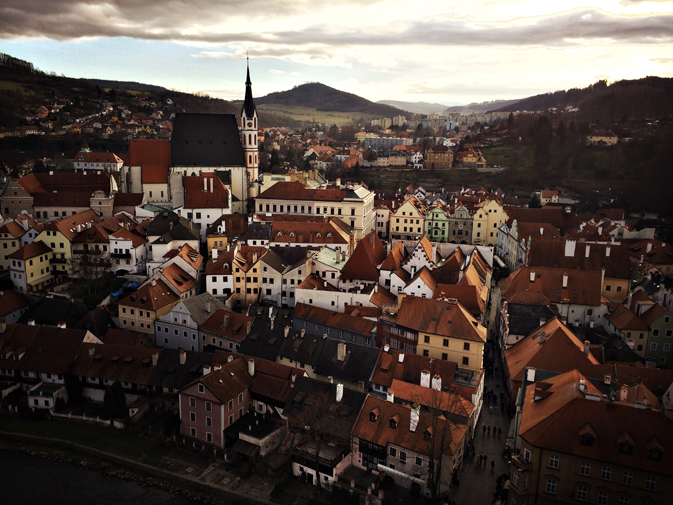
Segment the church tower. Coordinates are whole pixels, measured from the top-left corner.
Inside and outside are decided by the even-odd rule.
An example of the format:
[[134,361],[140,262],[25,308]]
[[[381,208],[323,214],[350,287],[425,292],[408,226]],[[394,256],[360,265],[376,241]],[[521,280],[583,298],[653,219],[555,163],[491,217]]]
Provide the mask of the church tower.
[[[247,170],[249,183],[256,183],[258,180],[258,149],[257,134],[258,130],[257,113],[252,94],[251,83],[248,59],[247,68],[247,73],[245,97],[241,113],[241,138],[245,156],[245,165]],[[256,196],[253,193],[248,196]],[[251,184],[251,191],[253,185]]]

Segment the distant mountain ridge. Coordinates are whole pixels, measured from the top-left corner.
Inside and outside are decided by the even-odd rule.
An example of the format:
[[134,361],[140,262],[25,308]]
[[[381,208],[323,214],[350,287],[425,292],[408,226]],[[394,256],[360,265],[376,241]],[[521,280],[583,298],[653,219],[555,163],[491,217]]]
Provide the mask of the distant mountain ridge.
[[578,108],[577,117],[594,122],[599,119],[609,121],[617,121],[623,118],[632,119],[658,118],[673,113],[673,78],[666,78],[649,76],[641,79],[633,80],[621,80],[608,85],[606,80],[599,81],[594,84],[582,89],[576,88],[538,95],[518,101],[508,106],[500,107],[497,111],[537,111],[546,112],[552,108],[563,109],[570,106]]
[[89,82],[102,88],[118,89],[122,90],[143,92],[164,93],[169,93],[171,91],[161,86],[142,83],[131,81],[124,81],[106,80],[91,78],[84,78],[80,80]]
[[444,104],[425,102],[421,101],[417,102],[411,102],[391,100],[380,100],[375,103],[391,106],[411,112],[419,114],[424,114],[441,113],[445,111],[448,106]]
[[259,105],[269,104],[274,105],[299,106],[313,108],[319,111],[358,112],[378,115],[382,117],[391,117],[397,115],[408,115],[409,112],[388,105],[378,104],[354,94],[341,91],[320,83],[308,83],[296,86],[290,90],[279,92],[275,92],[259,98],[255,98],[255,103]]
[[515,99],[513,100],[495,100],[478,103],[473,103],[466,105],[452,106],[445,109],[446,113],[456,112],[461,113],[476,114],[485,113],[489,111],[506,109],[511,105],[519,102],[521,99]]

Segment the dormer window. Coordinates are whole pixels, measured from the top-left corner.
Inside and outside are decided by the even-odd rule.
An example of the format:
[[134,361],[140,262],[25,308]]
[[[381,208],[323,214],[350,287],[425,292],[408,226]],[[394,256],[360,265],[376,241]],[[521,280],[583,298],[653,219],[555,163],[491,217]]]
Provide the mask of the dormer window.
[[377,419],[380,413],[380,411],[378,407],[376,408],[370,412],[369,417],[370,422],[376,422]]
[[594,442],[594,437],[589,434],[585,434],[580,437],[580,442],[582,446],[588,447],[592,447]]
[[619,452],[622,454],[630,455],[633,451],[633,447],[630,443],[627,442],[619,444]]
[[660,450],[656,449],[651,449],[653,450],[648,450],[648,459],[655,461],[661,461],[662,457],[662,453]]
[[623,431],[619,436],[617,440],[619,447],[619,453],[628,455],[632,454],[635,443],[633,439],[627,431]]
[[205,389],[204,390],[204,385],[202,384],[198,384],[198,392],[200,393],[204,393]]
[[396,429],[400,419],[398,414],[396,414],[390,419],[389,424],[391,429]]

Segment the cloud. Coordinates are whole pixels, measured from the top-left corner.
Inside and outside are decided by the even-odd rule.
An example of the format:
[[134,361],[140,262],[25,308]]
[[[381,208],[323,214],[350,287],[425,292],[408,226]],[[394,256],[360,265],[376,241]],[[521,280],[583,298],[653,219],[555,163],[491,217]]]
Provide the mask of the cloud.
[[673,63],[673,58],[651,58],[647,61],[657,62],[661,64],[672,63]]
[[[165,0],[161,2],[140,2],[135,0],[4,0],[0,6],[0,38],[10,39],[29,38],[47,38],[59,40],[73,40],[90,37],[125,37],[149,40],[166,40],[187,43],[225,45],[229,47],[250,49],[250,56],[281,58],[345,65],[345,60],[334,55],[335,48],[360,46],[381,47],[436,46],[447,47],[518,46],[579,47],[589,44],[660,44],[673,42],[673,14],[665,13],[637,16],[618,15],[594,8],[584,8],[546,15],[523,17],[495,22],[482,22],[476,18],[440,14],[425,18],[403,17],[384,26],[366,25],[368,17],[344,25],[330,21],[319,24],[305,21],[330,18],[322,15],[331,7],[317,7],[307,0],[279,0],[270,3],[257,0],[242,2],[238,0]],[[300,26],[304,28],[277,30],[276,26]],[[302,17],[314,11],[315,15],[308,18]],[[278,21],[270,25],[270,16]]]
[[285,74],[285,72],[281,70],[272,69],[268,72],[274,75],[281,75]]

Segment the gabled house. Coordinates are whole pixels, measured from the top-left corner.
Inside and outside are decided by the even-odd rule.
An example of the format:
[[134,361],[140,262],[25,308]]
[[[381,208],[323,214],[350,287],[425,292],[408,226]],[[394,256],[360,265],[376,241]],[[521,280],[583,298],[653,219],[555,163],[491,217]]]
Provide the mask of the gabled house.
[[179,212],[181,216],[185,217],[196,225],[200,227],[200,238],[202,242],[206,242],[206,231],[213,223],[226,214],[232,214],[231,193],[214,173],[195,176],[184,176],[182,180],[184,195],[183,205]]
[[18,291],[24,293],[31,291],[39,291],[43,289],[48,285],[53,283],[55,278],[55,273],[51,265],[53,260],[52,249],[41,240],[39,241],[25,245],[9,255],[11,280]]
[[155,321],[155,344],[160,347],[184,350],[198,351],[202,350],[199,337],[199,327],[218,310],[224,308],[224,304],[207,292],[179,302],[171,308],[169,312],[158,317]]
[[220,308],[199,325],[199,337],[201,349],[210,349],[217,348],[233,352],[238,352],[240,344],[251,329],[253,318],[248,316]]
[[121,328],[148,334],[155,334],[155,320],[170,311],[181,299],[179,295],[161,279],[152,279],[145,283],[137,291],[118,301],[119,319]]

